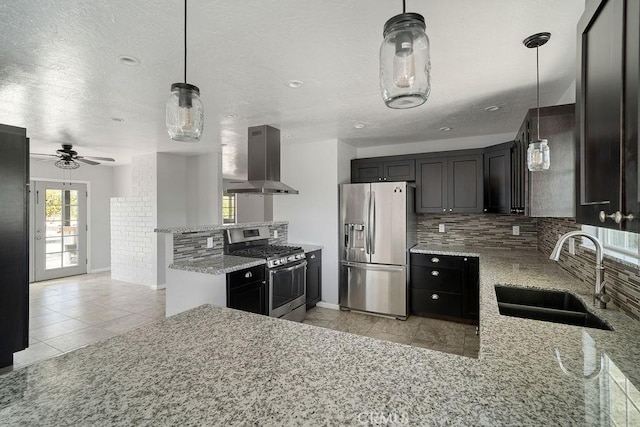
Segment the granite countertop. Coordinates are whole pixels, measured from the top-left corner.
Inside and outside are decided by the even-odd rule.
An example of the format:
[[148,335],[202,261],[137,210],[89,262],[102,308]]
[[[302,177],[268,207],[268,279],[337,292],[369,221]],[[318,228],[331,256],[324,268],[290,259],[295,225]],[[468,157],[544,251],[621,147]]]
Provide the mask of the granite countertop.
[[180,261],[170,264],[169,268],[179,270],[217,275],[218,274],[224,274],[252,267],[266,264],[265,259],[242,257],[222,254],[224,255],[216,255],[194,261]]
[[288,221],[268,221],[266,222],[257,222],[234,224],[224,224],[202,225],[194,226],[174,227],[158,228],[154,229],[154,232],[159,233],[180,234],[185,233],[191,233],[207,231],[225,230],[228,229],[264,226],[275,226],[288,224]]
[[302,243],[293,243],[289,242],[285,245],[292,246],[298,246],[302,248],[303,249],[305,253],[313,252],[314,251],[323,249],[323,246],[314,244]]
[[[203,306],[90,346],[0,376],[0,424],[113,425],[149,424],[242,425],[369,425],[392,419],[395,425],[559,425],[610,424],[615,408],[633,407],[629,401],[615,402],[626,379],[629,398],[639,400],[631,388],[640,386],[639,323],[616,310],[594,310],[616,329],[604,331],[499,315],[493,287],[495,283],[568,289],[587,299],[590,290],[537,251],[490,251],[471,249],[480,256],[480,315],[481,335],[479,360],[223,308]],[[627,422],[632,426],[634,413],[629,411]],[[563,369],[559,365],[556,354],[560,353]]]

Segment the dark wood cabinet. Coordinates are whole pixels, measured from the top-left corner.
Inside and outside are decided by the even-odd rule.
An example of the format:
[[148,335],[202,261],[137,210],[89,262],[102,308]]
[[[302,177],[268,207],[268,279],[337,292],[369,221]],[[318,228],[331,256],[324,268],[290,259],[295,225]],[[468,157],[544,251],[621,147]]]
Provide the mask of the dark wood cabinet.
[[13,364],[13,353],[28,348],[29,291],[28,282],[28,265],[29,251],[28,228],[29,170],[29,144],[25,129],[0,124],[0,207],[0,227],[2,238],[0,245],[0,313],[0,368]]
[[512,194],[512,154],[514,150],[514,141],[501,144],[489,147],[484,151],[484,212],[491,213],[510,213],[512,208],[511,198]]
[[265,267],[261,265],[227,274],[227,307],[264,315],[268,314],[267,297],[267,287],[265,277]]
[[307,309],[314,307],[321,300],[322,274],[322,250],[316,250],[306,254],[307,263],[306,284],[306,301]]
[[415,161],[413,158],[381,157],[382,158],[364,159],[354,159],[351,163],[351,183],[367,183],[383,181],[415,181]]
[[587,3],[586,9],[578,25],[576,128],[576,220],[580,223],[636,232],[640,232],[640,197],[638,183],[638,152],[639,148],[638,131],[638,113],[639,93],[638,88],[640,52],[639,42],[640,10],[639,2],[630,0],[592,0]]
[[479,152],[467,152],[457,154],[451,153],[437,153],[416,159],[417,178],[416,189],[416,213],[483,213],[483,155]]
[[428,317],[433,317],[469,323],[477,323],[479,318],[479,258],[471,257],[430,254],[411,254],[410,293],[410,305],[412,314]]

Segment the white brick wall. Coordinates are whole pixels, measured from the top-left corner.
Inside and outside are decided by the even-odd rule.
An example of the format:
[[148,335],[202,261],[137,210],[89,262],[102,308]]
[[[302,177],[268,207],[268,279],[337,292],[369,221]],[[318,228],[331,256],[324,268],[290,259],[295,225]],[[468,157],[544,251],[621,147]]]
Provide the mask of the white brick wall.
[[134,196],[111,198],[110,205],[111,231],[111,275],[113,279],[155,287],[157,283],[157,235],[153,231],[157,224],[156,165],[155,154],[138,156],[132,158],[132,177]]

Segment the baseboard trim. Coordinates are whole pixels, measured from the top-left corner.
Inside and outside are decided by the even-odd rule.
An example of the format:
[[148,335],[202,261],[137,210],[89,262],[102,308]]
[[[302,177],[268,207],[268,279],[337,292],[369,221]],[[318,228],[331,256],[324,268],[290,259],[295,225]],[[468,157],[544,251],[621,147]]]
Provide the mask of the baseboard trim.
[[150,288],[154,290],[159,290],[166,289],[166,284],[162,284],[160,285],[150,285]]
[[339,306],[338,304],[334,304],[322,301],[321,301],[316,304],[317,307],[330,309],[335,310],[339,310]]
[[104,267],[106,268],[93,269],[88,272],[92,274],[95,273],[99,273],[104,272],[111,271],[111,268],[109,267]]

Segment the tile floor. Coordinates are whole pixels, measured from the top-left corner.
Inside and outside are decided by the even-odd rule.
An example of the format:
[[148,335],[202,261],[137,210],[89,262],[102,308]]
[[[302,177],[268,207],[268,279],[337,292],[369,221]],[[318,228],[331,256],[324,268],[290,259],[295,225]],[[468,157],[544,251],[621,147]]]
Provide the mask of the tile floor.
[[165,317],[165,290],[156,291],[144,286],[110,279],[110,272],[75,276],[30,284],[29,348],[14,354],[13,370],[84,346]]
[[[110,279],[110,273],[89,274],[30,284],[30,303],[29,348],[14,354],[13,371],[27,365],[65,353],[127,331],[153,321],[163,319],[165,315],[165,291]],[[405,321],[390,319],[351,312],[316,307],[308,311],[304,323],[385,340],[471,357],[478,357],[479,339],[475,332],[475,326],[413,316]],[[5,368],[0,373],[12,370]]]
[[411,316],[405,321],[374,316],[353,312],[314,307],[308,311],[304,323],[327,328],[390,341],[476,358],[479,352],[479,337],[476,333],[476,326],[457,323],[415,316]]

